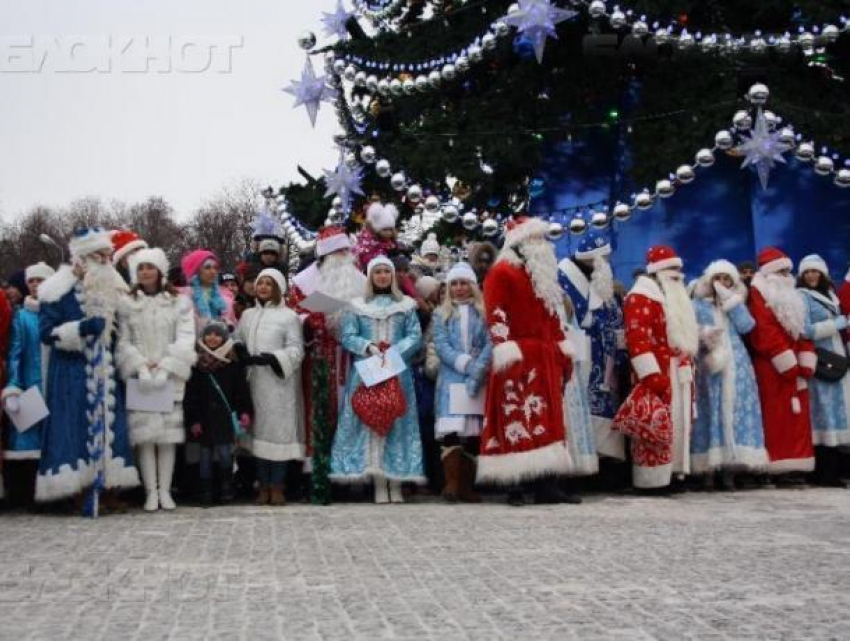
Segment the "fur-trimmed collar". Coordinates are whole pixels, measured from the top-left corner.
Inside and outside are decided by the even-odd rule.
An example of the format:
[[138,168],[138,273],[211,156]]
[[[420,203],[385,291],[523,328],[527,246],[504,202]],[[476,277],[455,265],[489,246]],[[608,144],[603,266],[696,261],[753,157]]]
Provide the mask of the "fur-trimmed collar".
[[363,297],[358,297],[350,302],[352,310],[355,314],[364,316],[378,320],[382,320],[398,313],[406,313],[416,308],[416,302],[410,297],[405,296],[399,301],[393,301],[389,304],[384,306],[375,305],[372,301],[367,302]]
[[58,301],[64,296],[72,290],[79,281],[78,277],[74,274],[73,269],[70,265],[61,265],[58,271],[53,275],[40,284],[39,288],[38,301],[44,303],[53,303]]
[[830,291],[828,297],[818,291],[805,288],[801,290],[816,300],[820,302],[832,311],[837,316],[840,312],[840,301],[834,293]]
[[628,295],[636,294],[644,296],[659,303],[663,304],[665,301],[663,293],[658,283],[653,279],[647,276],[643,275],[638,278]]
[[591,285],[590,280],[570,258],[565,258],[559,264],[559,271],[570,281],[581,296],[588,301],[588,309],[592,311],[596,310],[603,306],[603,301]]

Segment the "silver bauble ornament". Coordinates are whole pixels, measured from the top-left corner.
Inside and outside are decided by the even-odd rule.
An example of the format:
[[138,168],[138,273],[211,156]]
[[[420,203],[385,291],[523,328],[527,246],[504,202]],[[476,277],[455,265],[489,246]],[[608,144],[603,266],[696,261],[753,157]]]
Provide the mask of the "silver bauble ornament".
[[649,34],[649,28],[646,22],[639,20],[632,25],[632,32],[634,36],[639,37],[643,37]]
[[591,17],[595,19],[598,19],[604,16],[606,12],[606,7],[605,3],[601,0],[593,0],[590,5],[588,10]]
[[795,133],[793,129],[789,127],[784,127],[780,132],[778,140],[783,144],[790,146],[794,146],[796,138]]
[[454,204],[448,204],[442,208],[442,216],[444,221],[450,224],[457,222],[459,215],[459,210]]
[[829,156],[819,156],[815,162],[814,166],[814,170],[818,175],[825,176],[831,174],[834,169],[834,161]]
[[725,130],[721,130],[716,134],[715,139],[715,144],[718,149],[725,150],[729,150],[733,146],[734,142],[733,136],[729,131]]
[[393,174],[390,181],[391,183],[391,187],[396,191],[401,191],[405,189],[406,183],[406,178],[403,172],[398,172]]
[[783,35],[776,39],[775,47],[781,54],[786,54],[792,51],[793,47],[793,43],[788,35]]
[[835,25],[830,24],[823,27],[821,34],[822,36],[827,43],[833,43],[839,38],[840,34],[839,28]]
[[428,81],[430,86],[435,89],[439,87],[442,81],[442,77],[440,71],[434,70],[429,73],[428,77]]
[[338,196],[333,198],[331,212],[342,212],[344,209],[344,204],[342,198]]
[[483,52],[481,47],[473,44],[468,48],[467,52],[470,63],[479,63],[483,58]]
[[850,187],[850,169],[846,168],[841,168],[836,174],[834,182],[839,187],[846,188]]
[[562,224],[558,222],[550,222],[546,234],[546,238],[552,242],[556,242],[562,238],[564,234],[564,228]]
[[423,197],[423,192],[421,186],[417,184],[414,184],[409,187],[407,191],[407,196],[408,200],[414,203],[418,203]]
[[391,92],[390,85],[390,81],[385,78],[378,81],[378,92],[383,96],[388,96]]
[[695,178],[695,173],[693,167],[689,165],[685,164],[677,168],[676,173],[676,179],[679,183],[684,184],[688,184],[692,182]]
[[571,219],[569,223],[569,230],[571,234],[576,235],[580,235],[584,233],[587,229],[587,223],[582,217],[576,217]]
[[464,228],[471,231],[478,227],[479,223],[478,217],[475,212],[468,212],[462,216],[462,224]]
[[429,82],[427,77],[423,75],[419,75],[415,80],[415,84],[416,90],[423,93],[429,90]]
[[762,105],[766,103],[770,94],[769,89],[765,84],[757,83],[752,85],[748,91],[747,98],[751,104],[758,105]]
[[610,16],[610,20],[611,26],[615,29],[621,29],[627,25],[627,19],[625,13],[618,9],[615,9]]
[[705,148],[698,151],[696,155],[696,162],[699,166],[704,167],[711,167],[715,162],[715,158],[713,152],[709,149]]
[[619,202],[614,206],[613,213],[614,217],[619,221],[623,222],[628,221],[631,217],[632,213],[631,209],[626,203]]
[[435,195],[431,195],[426,198],[424,205],[425,211],[431,214],[436,214],[440,211],[441,207],[441,203],[439,198]]
[[377,175],[382,178],[386,178],[390,176],[392,172],[390,162],[385,159],[381,159],[376,162],[375,169]]
[[714,51],[717,47],[717,38],[713,33],[702,38],[699,44],[702,51],[708,53]]
[[352,82],[354,81],[357,74],[357,69],[352,65],[347,65],[343,72],[343,76],[347,81]]
[[650,208],[654,205],[654,200],[652,196],[649,192],[645,191],[640,193],[635,196],[635,205],[638,209],[645,210]]
[[370,92],[374,94],[378,91],[378,85],[379,81],[376,75],[369,75],[366,80],[366,89]]
[[313,32],[309,31],[305,31],[298,35],[297,43],[299,47],[304,50],[310,50],[315,46],[317,41],[316,36]]
[[361,87],[365,87],[367,79],[367,74],[363,71],[358,71],[355,75],[354,82],[356,86]]
[[442,69],[441,73],[443,80],[447,81],[451,81],[455,79],[457,74],[456,70],[454,65],[450,64],[446,64]]
[[749,131],[752,126],[752,118],[748,111],[742,110],[737,111],[733,117],[733,126],[740,131]]
[[358,168],[358,163],[357,158],[354,152],[347,152],[344,157],[344,161],[347,167],[352,170]]
[[411,79],[406,79],[402,84],[403,92],[407,95],[413,95],[416,91],[416,83]]
[[491,33],[486,33],[482,38],[482,46],[485,51],[489,51],[494,49],[497,45],[497,39],[495,35]]
[[805,32],[800,34],[798,38],[798,43],[802,49],[806,54],[811,54],[814,48],[815,38],[810,32]]
[[656,192],[658,196],[665,199],[670,197],[674,195],[675,191],[675,187],[671,181],[666,179],[662,179],[664,180],[659,180],[656,184]]
[[494,33],[499,37],[507,36],[510,32],[510,26],[505,22],[499,19],[493,26]]
[[656,30],[654,36],[655,40],[658,45],[662,45],[666,44],[670,41],[671,37],[670,32],[665,28],[661,28]]
[[337,75],[342,75],[347,66],[347,64],[344,60],[340,59],[336,59],[333,63],[333,70]]
[[796,157],[799,161],[804,162],[810,162],[814,157],[815,153],[815,149],[813,144],[806,142],[802,142],[804,143],[799,144],[796,151]]
[[459,56],[455,62],[455,68],[458,73],[465,73],[469,71],[470,66],[469,59],[464,56]]
[[376,161],[377,157],[375,148],[370,145],[366,145],[361,149],[360,153],[360,157],[363,162],[367,164],[372,164]]
[[676,44],[680,49],[685,50],[689,49],[695,44],[695,40],[693,35],[687,31],[683,31],[679,36],[676,42]]
[[602,211],[596,211],[592,214],[591,221],[591,225],[596,228],[601,229],[607,227],[609,223],[609,217],[607,213]]
[[495,235],[499,230],[499,224],[495,219],[487,217],[482,224],[482,234],[486,237],[491,237]]
[[766,109],[763,113],[764,118],[769,131],[774,131],[780,123],[780,118],[773,112]]
[[390,93],[394,96],[401,96],[404,92],[402,81],[395,77],[390,83]]
[[749,43],[749,47],[752,52],[756,54],[762,54],[766,52],[768,46],[766,41],[763,38],[757,37],[752,39]]

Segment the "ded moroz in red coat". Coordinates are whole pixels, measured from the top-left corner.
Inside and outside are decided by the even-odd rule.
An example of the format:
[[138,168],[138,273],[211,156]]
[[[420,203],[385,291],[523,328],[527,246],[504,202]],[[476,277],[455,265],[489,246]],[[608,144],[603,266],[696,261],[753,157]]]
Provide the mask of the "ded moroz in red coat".
[[[776,249],[768,248],[759,255],[760,270],[753,279],[748,304],[750,311],[757,324],[748,337],[757,379],[763,415],[766,448],[770,459],[768,471],[773,474],[813,471],[814,467],[814,452],[812,442],[809,402],[806,379],[812,376],[817,361],[812,342],[795,335],[782,324],[767,300],[768,283],[765,276],[781,269],[793,267],[789,258]],[[798,332],[802,331],[802,317],[799,322]]]
[[[478,481],[509,484],[541,477],[566,473],[570,468],[562,403],[565,380],[571,373],[571,345],[564,334],[559,317],[551,312],[535,290],[530,276],[518,254],[511,247],[523,241],[515,239],[544,234],[549,225],[536,219],[519,218],[512,242],[509,232],[504,250],[485,280],[484,295],[488,327],[493,344],[493,363],[489,379],[478,466]],[[556,268],[551,277],[557,279]]]

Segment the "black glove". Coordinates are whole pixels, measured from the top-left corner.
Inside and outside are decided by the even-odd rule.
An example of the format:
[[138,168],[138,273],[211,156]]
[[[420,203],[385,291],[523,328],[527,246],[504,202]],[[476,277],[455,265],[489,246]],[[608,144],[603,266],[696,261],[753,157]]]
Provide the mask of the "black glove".
[[249,365],[251,358],[246,347],[243,343],[235,343],[233,347],[233,351],[236,355],[237,359],[245,365]]
[[249,357],[249,364],[256,366],[269,366],[278,377],[283,378],[284,376],[282,368],[277,358],[273,354],[267,353],[262,353],[255,356]]

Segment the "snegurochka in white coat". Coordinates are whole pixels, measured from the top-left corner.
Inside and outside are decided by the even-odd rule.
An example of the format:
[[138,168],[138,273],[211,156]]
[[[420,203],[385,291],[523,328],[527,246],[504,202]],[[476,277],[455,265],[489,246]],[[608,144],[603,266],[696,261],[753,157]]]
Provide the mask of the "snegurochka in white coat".
[[162,389],[168,385],[173,389],[175,402],[172,410],[167,412],[128,411],[129,442],[137,448],[137,460],[146,492],[145,510],[154,511],[161,507],[169,511],[176,507],[170,493],[177,445],[185,440],[182,403],[186,385],[196,358],[194,317],[191,301],[166,285],[169,263],[163,251],[157,247],[135,252],[128,261],[133,290],[121,299],[118,306],[119,338],[116,355],[119,372],[124,381],[136,378],[141,392]]
[[262,278],[271,278],[277,287],[279,295],[264,304],[258,301],[256,306],[245,311],[233,338],[244,345],[249,355],[248,381],[254,408],[254,423],[246,444],[255,457],[276,463],[305,458],[306,444],[303,399],[301,389],[301,364],[305,353],[301,321],[294,311],[285,306],[283,301],[286,291],[286,282],[278,269],[264,269],[256,278],[258,285]]

